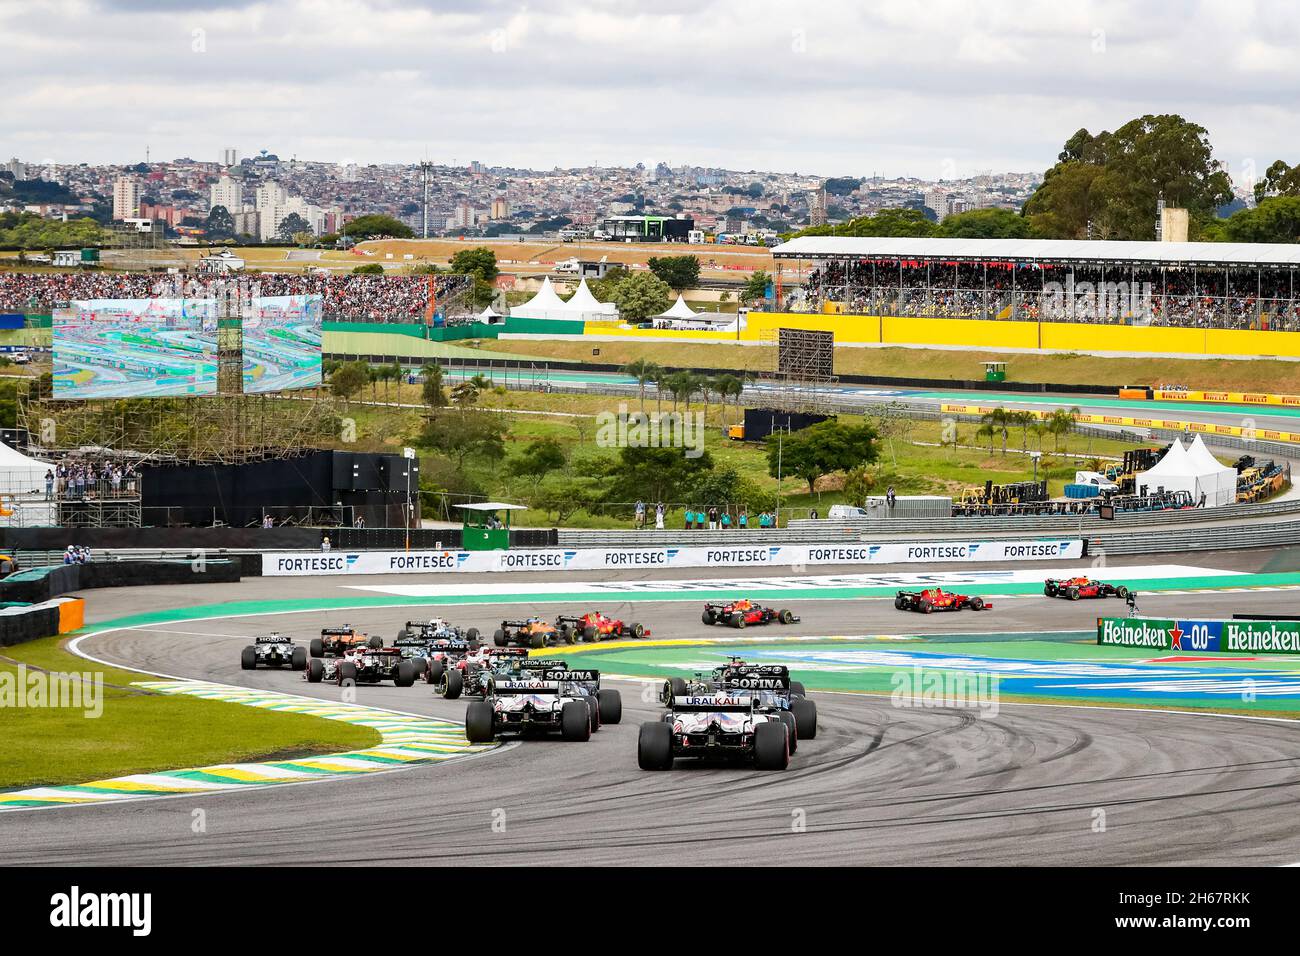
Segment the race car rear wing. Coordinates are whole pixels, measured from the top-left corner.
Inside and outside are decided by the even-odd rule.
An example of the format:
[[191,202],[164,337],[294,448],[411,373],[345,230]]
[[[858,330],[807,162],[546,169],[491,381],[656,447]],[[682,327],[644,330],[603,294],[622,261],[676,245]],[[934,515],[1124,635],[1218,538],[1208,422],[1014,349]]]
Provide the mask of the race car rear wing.
[[494,686],[494,692],[499,696],[507,696],[523,694],[559,694],[559,682],[544,680],[496,680]]
[[564,623],[573,624],[583,624],[585,619],[584,616],[572,615],[559,615],[556,619],[557,626]]
[[750,713],[753,709],[752,698],[727,695],[728,696],[673,696],[671,708],[674,712],[691,713],[711,712]]
[[567,668],[567,662],[557,659],[530,658],[522,663],[523,667],[530,670],[561,669]]
[[599,671],[587,669],[548,668],[542,672],[542,680],[572,683],[599,683]]
[[788,691],[790,687],[790,680],[788,676],[760,676],[745,674],[737,675],[723,675],[722,682],[724,689],[729,692],[734,690],[757,691],[761,690],[774,691]]
[[496,657],[527,657],[530,652],[528,648],[510,647],[505,648],[491,647],[487,649],[489,656]]
[[293,642],[290,637],[277,634],[271,635],[257,636],[254,640],[254,644],[288,644]]
[[322,628],[320,633],[322,637],[341,636],[355,636],[357,633],[355,629],[349,626],[344,626],[340,627],[330,627]]

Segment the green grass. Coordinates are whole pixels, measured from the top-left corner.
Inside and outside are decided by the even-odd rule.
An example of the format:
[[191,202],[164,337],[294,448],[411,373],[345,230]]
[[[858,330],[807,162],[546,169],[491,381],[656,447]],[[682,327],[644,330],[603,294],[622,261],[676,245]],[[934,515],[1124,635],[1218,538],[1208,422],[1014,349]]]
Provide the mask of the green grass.
[[134,681],[147,679],[144,675],[103,666],[71,655],[60,647],[60,638],[49,638],[4,649],[0,670],[17,675],[16,663],[58,672],[102,674],[104,685],[101,716],[88,719],[79,708],[19,708],[3,710],[3,745],[0,749],[0,790],[86,782],[125,775],[232,762],[282,759],[367,748],[379,744],[381,735],[373,729],[305,715],[273,712],[236,704],[149,693],[129,686]]
[[[1021,382],[1098,385],[1113,388],[1128,384],[1176,382],[1193,389],[1249,390],[1282,393],[1300,393],[1300,362],[1263,359],[1191,359],[1107,357],[1068,353],[1035,354],[897,347],[875,348],[838,347],[835,352],[835,373],[959,381],[982,379],[986,360],[1006,362],[1008,381]],[[770,371],[776,366],[773,347],[685,342],[598,342],[570,339],[552,341],[484,340],[481,349],[620,366],[641,357],[665,365]],[[599,345],[600,355],[592,356],[593,345]]]

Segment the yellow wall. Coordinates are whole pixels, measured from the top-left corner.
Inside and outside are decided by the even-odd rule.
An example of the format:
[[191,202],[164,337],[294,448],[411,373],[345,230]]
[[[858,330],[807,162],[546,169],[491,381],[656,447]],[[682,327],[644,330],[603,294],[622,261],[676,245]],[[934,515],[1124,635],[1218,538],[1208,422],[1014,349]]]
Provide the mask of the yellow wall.
[[857,315],[831,315],[788,313],[750,313],[741,337],[747,340],[760,340],[764,337],[763,333],[782,328],[829,331],[834,333],[836,344],[859,343],[879,343],[881,339],[881,321],[880,317]]
[[1069,351],[1104,351],[1162,353],[1205,354],[1205,334],[1203,330],[1195,329],[1063,323],[1042,323],[1042,348]]
[[1002,321],[892,317],[882,319],[882,342],[890,344],[925,345],[955,345],[988,348],[1039,348],[1037,323]]
[[1254,356],[1271,355],[1290,357],[1300,357],[1300,334],[1295,333],[1236,330],[1207,330],[1205,334],[1206,342],[1206,353],[1211,354],[1240,355]]

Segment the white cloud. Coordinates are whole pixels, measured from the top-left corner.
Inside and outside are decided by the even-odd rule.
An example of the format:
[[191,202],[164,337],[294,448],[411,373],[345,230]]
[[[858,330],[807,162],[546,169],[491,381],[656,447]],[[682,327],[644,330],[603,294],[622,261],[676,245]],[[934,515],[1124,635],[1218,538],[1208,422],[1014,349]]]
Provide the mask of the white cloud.
[[1206,126],[1221,157],[1237,170],[1249,156],[1261,168],[1275,158],[1300,159],[1286,132],[1296,127],[1297,108],[1289,94],[1300,79],[1300,62],[1286,52],[1300,13],[1282,2],[1126,4],[1115,0],[935,0],[931,2],[776,2],[772,0],[457,0],[421,3],[393,0],[0,0],[0,77],[7,94],[0,120],[0,152],[97,162],[138,160],[148,144],[153,156],[215,156],[223,145],[323,160],[410,161],[422,155],[538,167],[661,160],[833,174],[1044,169],[1077,127],[1111,128],[1146,112],[1177,112]]

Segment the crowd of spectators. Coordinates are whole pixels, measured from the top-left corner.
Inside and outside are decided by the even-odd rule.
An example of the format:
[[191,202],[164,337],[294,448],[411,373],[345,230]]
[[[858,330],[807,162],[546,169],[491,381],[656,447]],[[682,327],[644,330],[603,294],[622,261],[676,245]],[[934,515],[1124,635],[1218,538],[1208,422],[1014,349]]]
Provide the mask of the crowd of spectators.
[[139,473],[132,464],[120,462],[109,458],[99,459],[77,456],[64,456],[45,475],[45,500],[72,500],[133,498],[139,496]]
[[91,272],[63,273],[31,273],[0,271],[0,311],[48,312],[74,301],[101,299],[179,298],[208,299],[236,285],[242,296],[322,296],[324,316],[331,319],[354,321],[391,321],[423,318],[431,304],[463,288],[469,278],[459,275],[414,276],[332,275],[301,273],[266,273],[242,275],[235,278],[212,276],[183,276],[137,273]]
[[[763,512],[752,516],[745,506],[699,506],[689,505],[683,510],[684,530],[719,530],[779,527],[776,513]],[[639,530],[646,529],[652,515],[655,530],[664,530],[668,507],[662,501],[651,507],[639,500],[634,507],[634,527]]]
[[840,303],[846,312],[861,314],[952,318],[1152,325],[1197,328],[1300,330],[1300,295],[1292,269],[1208,269],[1101,266],[1061,266],[997,262],[936,262],[885,260],[829,261],[807,276],[801,307],[819,312],[826,302]]

